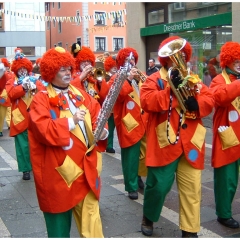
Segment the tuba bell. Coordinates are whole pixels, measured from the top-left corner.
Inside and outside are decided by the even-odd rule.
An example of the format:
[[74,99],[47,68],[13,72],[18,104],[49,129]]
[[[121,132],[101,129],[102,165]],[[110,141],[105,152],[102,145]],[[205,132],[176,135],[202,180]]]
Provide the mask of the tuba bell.
[[[181,52],[181,48],[182,50],[186,44],[186,40],[181,38],[180,39],[176,39],[171,41],[163,46],[158,52],[159,57],[169,57],[174,64],[175,66],[169,68],[168,73],[168,80],[169,84],[177,99],[184,113],[188,110],[187,109],[185,105],[185,102],[189,96],[195,96],[195,95],[198,90],[198,89],[194,86],[201,81],[196,74],[193,82],[193,76],[191,79],[190,69],[188,68],[186,63]],[[181,77],[182,83],[176,89],[175,87],[171,80],[171,72],[174,70],[178,70]]]

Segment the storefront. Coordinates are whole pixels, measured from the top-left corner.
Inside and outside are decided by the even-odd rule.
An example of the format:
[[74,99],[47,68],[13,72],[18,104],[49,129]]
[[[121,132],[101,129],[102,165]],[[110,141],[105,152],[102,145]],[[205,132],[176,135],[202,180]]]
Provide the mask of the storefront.
[[[221,47],[226,41],[232,41],[232,12],[227,12],[223,10],[230,9],[230,3],[227,3],[223,6],[216,8],[218,12],[224,12],[224,13],[215,14],[211,13],[211,16],[197,17],[202,14],[199,9],[195,10],[195,14],[186,14],[191,10],[185,8],[184,14],[178,11],[178,15],[176,18],[176,11],[174,12],[173,10],[176,3],[171,3],[167,7],[148,11],[146,7],[146,27],[140,29],[140,35],[146,39],[146,54],[147,58],[152,57],[155,59],[158,64],[157,57],[158,57],[157,53],[158,47],[162,40],[169,36],[176,35],[184,38],[191,43],[193,50],[192,58],[189,64],[192,71],[198,74],[203,79],[204,72],[208,71],[212,77],[220,71],[219,64],[219,55]],[[153,18],[153,14],[158,15],[158,22],[160,18],[164,23],[168,18],[168,23],[158,24],[154,23]],[[182,21],[173,22],[175,18],[186,19]],[[205,7],[204,15],[210,14],[208,13]],[[195,18],[190,19],[190,17],[194,15]]]

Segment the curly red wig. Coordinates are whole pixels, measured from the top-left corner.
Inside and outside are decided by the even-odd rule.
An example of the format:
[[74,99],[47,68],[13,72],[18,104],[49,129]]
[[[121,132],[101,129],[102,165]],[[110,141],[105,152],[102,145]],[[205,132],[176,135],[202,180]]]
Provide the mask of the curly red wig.
[[80,67],[80,63],[84,61],[90,61],[92,66],[96,65],[95,64],[95,56],[91,49],[87,47],[83,46],[82,45],[81,50],[79,50],[75,58],[76,69],[79,69]]
[[42,58],[37,58],[35,63],[38,65],[40,65],[41,59]]
[[74,71],[75,63],[73,56],[63,48],[61,47],[57,47],[51,49],[44,53],[44,54],[41,59],[40,70],[40,72],[43,80],[47,82],[51,82],[59,71],[61,67],[71,67],[71,73],[75,72]]
[[104,68],[106,72],[107,70],[107,72],[111,70],[113,67],[117,67],[116,60],[114,60],[112,56],[110,56],[106,58],[104,62]]
[[21,58],[20,58],[13,60],[13,61],[11,65],[11,71],[13,71],[15,75],[19,75],[17,74],[19,69],[23,67],[26,68],[28,73],[30,73],[32,71],[33,67],[32,62],[28,59],[25,57]]
[[224,68],[228,66],[236,60],[240,60],[240,44],[238,42],[234,42],[230,41],[231,42],[227,42],[221,47],[220,58],[220,65],[223,69]]
[[135,64],[137,64],[138,60],[138,55],[137,51],[133,48],[127,47],[129,48],[124,48],[120,49],[117,55],[116,61],[118,70],[119,68],[124,66],[125,60],[130,54],[132,51],[133,56],[135,59]]
[[[192,48],[189,42],[187,41],[185,46],[180,50],[184,52],[186,56],[185,55],[186,62],[189,62],[191,58],[192,52]],[[166,44],[171,41],[176,39],[180,39],[180,37],[178,36],[173,36],[169,37],[162,41],[160,45],[159,44],[159,49],[157,50],[159,50]],[[162,57],[158,56],[158,59],[160,63],[163,67],[167,66],[167,63],[169,59],[169,57]]]
[[0,61],[3,63],[5,67],[9,67],[10,69],[10,64],[8,60],[6,59],[8,58],[1,58]]

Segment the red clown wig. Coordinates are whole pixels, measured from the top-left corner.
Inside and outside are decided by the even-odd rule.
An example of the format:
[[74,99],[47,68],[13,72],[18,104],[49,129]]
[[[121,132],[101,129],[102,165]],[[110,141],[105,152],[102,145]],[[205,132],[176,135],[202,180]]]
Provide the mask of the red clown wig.
[[237,42],[233,42],[229,41],[231,42],[227,42],[221,47],[220,58],[220,65],[223,69],[224,68],[228,66],[232,63],[237,60],[240,60],[240,44]]
[[52,82],[56,75],[59,71],[61,67],[71,67],[71,73],[73,73],[75,65],[74,59],[72,55],[63,48],[61,47],[57,47],[47,51],[42,57],[41,59],[40,70],[42,78],[43,79],[47,82]]
[[1,58],[0,61],[3,63],[5,67],[9,67],[10,69],[10,64],[8,60],[6,59],[8,58]]
[[[187,41],[185,45],[182,49],[181,51],[185,53],[185,56],[186,62],[189,62],[191,58],[192,52],[192,48],[189,42]],[[163,46],[171,41],[176,39],[180,39],[180,37],[178,36],[173,36],[169,37],[162,41],[160,45],[159,44],[159,49],[157,50],[160,50]],[[169,57],[162,57],[158,56],[158,59],[160,63],[163,67],[167,66],[167,63],[169,59]]]
[[130,54],[132,51],[133,56],[135,59],[135,64],[137,64],[138,60],[138,55],[137,51],[133,48],[127,47],[129,48],[124,48],[120,49],[117,55],[116,61],[118,70],[119,68],[124,66],[125,62],[125,60]]
[[35,63],[39,66],[41,61],[41,58],[37,58]]
[[19,69],[23,67],[24,68],[26,68],[28,73],[30,73],[32,71],[33,67],[32,62],[28,59],[25,57],[20,58],[20,57],[14,60],[13,61],[11,65],[11,71],[13,71],[16,76],[17,74]]
[[107,72],[111,70],[113,67],[117,67],[116,62],[116,60],[112,57],[114,56],[110,56],[106,58],[104,62],[104,68],[106,72],[107,70]]
[[92,66],[96,65],[95,64],[95,56],[91,49],[88,47],[82,46],[77,53],[77,55],[75,52],[75,59],[76,69],[79,69],[80,67],[81,62],[86,61],[90,61]]

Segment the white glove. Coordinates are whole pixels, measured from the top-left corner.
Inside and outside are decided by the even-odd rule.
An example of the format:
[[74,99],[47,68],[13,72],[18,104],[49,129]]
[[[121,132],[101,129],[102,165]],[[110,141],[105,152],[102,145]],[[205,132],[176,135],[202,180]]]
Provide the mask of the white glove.
[[30,76],[28,76],[24,78],[22,82],[22,85],[25,90],[28,90],[30,86],[30,82],[31,84],[29,77]]
[[30,88],[31,90],[36,89],[36,84],[35,84],[32,82],[30,82]]
[[1,79],[4,74],[6,70],[6,69],[3,63],[0,63],[0,77]]

